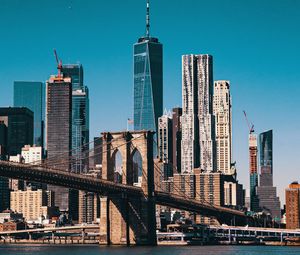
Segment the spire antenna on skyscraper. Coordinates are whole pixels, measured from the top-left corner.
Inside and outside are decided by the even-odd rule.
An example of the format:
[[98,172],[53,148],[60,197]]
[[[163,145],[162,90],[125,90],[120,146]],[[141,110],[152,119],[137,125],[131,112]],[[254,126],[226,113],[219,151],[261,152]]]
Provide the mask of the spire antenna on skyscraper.
[[150,36],[150,2],[151,1],[147,0],[147,4],[146,15],[146,38],[149,38]]

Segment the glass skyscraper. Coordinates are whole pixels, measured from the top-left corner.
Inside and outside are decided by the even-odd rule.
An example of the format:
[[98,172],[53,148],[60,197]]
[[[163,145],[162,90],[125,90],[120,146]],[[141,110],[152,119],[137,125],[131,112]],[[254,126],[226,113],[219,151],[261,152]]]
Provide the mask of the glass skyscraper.
[[[66,78],[51,76],[46,85],[46,133],[47,155],[47,164],[51,167],[55,167],[66,171],[70,171],[71,142],[72,128],[71,122],[72,112],[72,84],[70,78]],[[69,189],[62,187],[52,185],[48,185],[48,189],[54,192],[55,196],[55,205],[59,207],[61,211],[71,210],[73,205],[70,202]]]
[[87,172],[88,168],[88,153],[89,145],[88,147],[89,139],[89,103],[88,88],[84,86],[82,89],[78,90],[72,92],[72,149],[73,149],[72,153],[75,159],[73,166],[73,170],[77,173]]
[[88,155],[85,155],[84,151],[87,151],[89,148],[87,144],[89,143],[89,97],[88,88],[84,86],[83,79],[83,68],[81,64],[70,64],[62,66],[63,77],[70,77],[72,81],[72,156],[73,160],[72,167],[72,171],[78,173],[87,172],[88,168]]
[[43,148],[44,142],[44,131],[45,109],[45,88],[44,83],[40,82],[26,81],[14,81],[14,107],[26,107],[31,110],[34,114],[34,143],[38,146],[42,146]]
[[62,66],[62,72],[64,75],[64,77],[71,77],[72,79],[72,90],[82,89],[83,85],[83,66],[80,64],[66,64]]
[[32,111],[25,107],[1,107],[0,110],[1,140],[1,144],[0,145],[3,150],[3,154],[9,156],[14,156],[18,154],[21,154],[21,150],[24,145],[33,145],[33,123],[34,117]]
[[265,213],[269,213],[275,221],[280,221],[281,217],[279,196],[277,198],[276,191],[276,187],[273,186],[273,134],[272,129],[268,131],[264,132],[259,135],[260,161],[260,174],[259,187],[257,188],[257,192],[260,210],[264,211]]
[[[137,43],[134,46],[134,130],[152,130],[156,132],[158,131],[158,119],[163,113],[163,46],[156,37],[150,37],[149,30],[150,26],[149,21],[149,3],[147,3],[146,34],[144,37],[139,38]],[[157,143],[154,147],[154,155],[157,155]],[[157,138],[155,138],[155,142],[157,142]]]

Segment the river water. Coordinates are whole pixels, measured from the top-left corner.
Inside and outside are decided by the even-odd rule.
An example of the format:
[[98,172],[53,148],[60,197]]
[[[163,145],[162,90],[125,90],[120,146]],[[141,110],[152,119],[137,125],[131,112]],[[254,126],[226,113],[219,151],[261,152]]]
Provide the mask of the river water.
[[147,247],[112,247],[80,245],[63,245],[59,246],[43,245],[4,245],[0,244],[0,254],[11,255],[69,255],[132,255],[196,255],[200,254],[207,255],[238,255],[236,254],[249,255],[300,255],[300,247],[261,246],[169,246]]

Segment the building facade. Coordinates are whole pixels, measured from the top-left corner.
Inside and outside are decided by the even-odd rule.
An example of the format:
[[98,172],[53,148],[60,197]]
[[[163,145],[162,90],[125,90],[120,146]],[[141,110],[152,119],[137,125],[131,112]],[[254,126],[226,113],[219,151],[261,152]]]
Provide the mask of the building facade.
[[43,156],[42,147],[40,146],[35,146],[25,145],[22,149],[21,154],[22,158],[27,165],[27,163],[34,164],[40,164],[42,161],[42,154]]
[[182,116],[181,120],[182,124],[182,147],[181,145],[182,165],[181,170],[184,172],[191,173],[193,169],[199,167],[206,171],[216,171],[215,142],[215,119],[213,113],[213,77],[212,56],[205,54],[203,55],[186,55],[182,56]]
[[[46,84],[46,133],[47,155],[47,162],[50,166],[54,166],[66,171],[70,171],[70,162],[72,139],[72,87],[71,78],[67,78],[52,76]],[[63,211],[69,210],[69,189],[52,185],[48,185],[48,188],[55,193],[55,205],[59,207]]]
[[103,145],[103,141],[102,137],[94,137],[94,142],[93,155],[94,165],[93,163],[93,168],[95,168],[100,165],[102,165],[102,159]]
[[230,85],[229,81],[215,81],[214,84],[213,109],[213,111],[215,118],[216,128],[215,126],[216,136],[216,154],[217,170],[223,172],[221,173],[229,175],[234,174],[231,172],[232,152],[232,125],[231,102]]
[[56,208],[52,208],[47,206],[47,194],[45,190],[33,190],[29,188],[27,190],[23,191],[20,190],[11,192],[10,203],[10,209],[15,212],[22,213],[24,218],[28,221],[40,221],[41,218],[48,218],[52,216],[56,212]]
[[72,165],[72,171],[79,173],[86,173],[88,170],[88,155],[89,145],[88,147],[89,139],[89,99],[87,86],[83,89],[72,92],[72,155],[76,161]]
[[32,145],[33,143],[33,118],[34,120],[33,112],[27,108],[23,107],[2,107],[0,110],[0,123],[2,126],[3,131],[1,136],[7,135],[5,139],[2,138],[3,144],[0,145],[3,146],[5,153],[8,157],[14,155],[21,154],[21,150],[23,146],[27,144]]
[[181,124],[182,108],[178,107],[172,109],[172,142],[173,146],[172,147],[173,153],[172,151],[173,157],[173,173],[181,173],[181,145],[182,135]]
[[172,164],[173,160],[173,150],[172,145],[173,147],[172,137],[173,139],[172,132],[172,117],[171,113],[165,112],[166,113],[162,116],[158,118],[158,156],[161,161],[165,163],[169,163]]
[[[22,147],[27,144],[33,144],[33,112],[27,108],[23,107],[2,107],[0,110],[0,140],[1,154],[0,156],[1,160],[8,160],[12,156],[16,156],[21,153]],[[0,211],[4,210],[9,208],[10,194],[9,190],[10,182],[8,178],[0,177]],[[18,185],[24,181],[17,181]]]
[[198,89],[196,71],[197,60],[195,55],[183,55],[182,58],[182,115],[181,119],[182,127],[181,156],[182,154],[181,163],[181,173],[191,173],[195,167],[199,167],[200,163],[199,154],[200,156],[199,139],[199,128],[197,100],[198,96]]
[[86,173],[88,170],[88,155],[86,154],[89,148],[88,144],[89,142],[89,94],[88,87],[84,85],[84,78],[83,66],[80,64],[68,64],[62,66],[62,70],[63,76],[71,78],[72,82],[72,156],[74,160],[71,167],[72,171],[78,173]]
[[[158,129],[158,118],[163,115],[163,45],[159,42],[158,38],[152,37],[150,36],[149,9],[149,4],[147,4],[146,35],[138,39],[138,42],[134,46],[134,130],[151,130],[157,133]],[[154,156],[157,156],[157,144],[154,144]],[[157,142],[157,135],[154,140]]]
[[26,107],[32,111],[34,115],[34,140],[33,142],[35,145],[43,147],[44,145],[44,132],[45,110],[45,88],[44,83],[40,82],[26,81],[14,81],[14,107]]
[[[195,169],[194,174],[195,172],[195,199],[204,203],[208,203],[212,205],[224,206],[224,177],[222,173],[205,171],[201,171],[200,169]],[[213,225],[218,224],[217,220],[211,217],[205,217],[198,215],[196,217],[196,223],[209,224]]]
[[258,197],[260,210],[270,215],[275,221],[280,221],[281,217],[280,204],[279,198],[276,194],[276,187],[273,187],[273,130],[268,131],[264,132],[259,135],[260,155],[260,171],[259,186],[257,189],[257,195]]
[[299,229],[300,227],[300,184],[297,183],[299,182],[294,182],[289,185],[289,187],[285,190],[286,202],[286,228],[289,229]]
[[254,212],[258,212],[259,210],[259,204],[257,195],[258,179],[258,156],[257,139],[257,135],[253,133],[249,133],[249,160],[250,188],[250,210]]
[[232,207],[236,209],[241,209],[244,207],[245,201],[245,192],[243,188],[243,185],[238,183],[237,181],[233,182],[224,181],[224,205],[230,207]]
[[[43,149],[41,146],[37,146],[33,145],[34,146],[26,145],[22,148],[21,156],[23,163],[28,164],[41,164],[43,159]],[[33,188],[34,189],[46,189],[48,185],[41,183],[26,181],[25,182],[26,186],[29,187],[29,186]]]
[[91,192],[81,191],[79,191],[79,217],[78,222],[79,224],[84,223],[90,224],[95,223],[100,216],[100,200],[95,193]]

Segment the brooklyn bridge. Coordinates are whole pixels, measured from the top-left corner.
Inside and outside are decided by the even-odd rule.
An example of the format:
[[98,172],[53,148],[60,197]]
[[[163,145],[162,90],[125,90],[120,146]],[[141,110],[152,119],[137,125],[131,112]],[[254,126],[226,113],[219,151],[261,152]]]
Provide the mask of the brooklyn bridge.
[[[173,192],[168,192],[161,188],[161,179],[162,173],[160,167],[153,161],[153,131],[141,131],[127,132],[110,132],[102,133],[103,142],[101,146],[102,166],[101,179],[69,171],[67,165],[72,164],[72,160],[62,160],[58,158],[50,159],[38,164],[23,164],[4,161],[0,161],[0,176],[9,178],[25,180],[60,186],[68,188],[92,192],[100,195],[100,244],[143,244],[156,245],[156,205],[165,206],[207,217],[214,217],[219,223],[230,224],[234,220],[235,224],[241,226],[253,223],[253,218],[246,216],[244,212],[212,204],[175,191],[180,188],[174,185]],[[117,152],[122,158],[120,177],[116,179],[116,169],[115,162]],[[141,164],[137,170],[135,166],[134,156],[138,153],[141,158]]]

